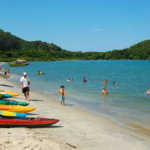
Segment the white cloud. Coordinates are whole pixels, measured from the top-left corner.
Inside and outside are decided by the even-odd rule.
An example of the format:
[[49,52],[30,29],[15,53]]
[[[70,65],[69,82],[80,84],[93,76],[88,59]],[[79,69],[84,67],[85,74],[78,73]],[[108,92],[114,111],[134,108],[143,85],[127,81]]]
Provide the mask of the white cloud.
[[102,31],[102,29],[93,29],[93,31]]

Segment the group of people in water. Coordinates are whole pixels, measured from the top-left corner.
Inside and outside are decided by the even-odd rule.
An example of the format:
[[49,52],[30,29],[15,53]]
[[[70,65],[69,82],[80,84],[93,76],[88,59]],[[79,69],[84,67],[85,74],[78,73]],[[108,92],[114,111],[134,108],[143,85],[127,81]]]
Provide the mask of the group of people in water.
[[[102,89],[102,94],[108,94],[108,91],[106,87]],[[104,79],[103,84],[107,84],[108,83],[106,79]],[[86,77],[83,77],[83,82],[87,82],[88,81],[84,78]],[[68,78],[67,80],[69,83],[70,79],[70,78]],[[114,83],[113,81],[113,85],[116,85],[115,81]],[[73,81],[73,78],[70,80]]]
[[[102,89],[102,94],[108,94],[108,91],[106,87]],[[108,83],[106,79],[104,79],[103,84],[107,84]],[[113,85],[116,85],[115,81],[114,83],[113,81]]]
[[[86,77],[83,77],[83,82],[87,82],[88,81],[84,78]],[[68,83],[70,81],[73,81],[73,78],[70,80],[70,78],[67,79]]]
[[38,71],[38,75],[44,75],[44,72],[42,72]]
[[[70,79],[70,78],[68,78],[67,80],[69,83]],[[73,78],[70,80],[73,81]]]

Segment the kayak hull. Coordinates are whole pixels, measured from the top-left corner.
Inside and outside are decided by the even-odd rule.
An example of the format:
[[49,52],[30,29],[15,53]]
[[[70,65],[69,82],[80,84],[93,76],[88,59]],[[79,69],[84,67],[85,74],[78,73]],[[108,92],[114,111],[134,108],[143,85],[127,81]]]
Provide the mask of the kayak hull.
[[35,118],[23,117],[24,118],[18,117],[0,117],[0,127],[24,127],[33,128],[37,128],[49,126],[54,124],[58,122],[60,121],[56,119],[54,119],[39,117]]
[[22,106],[16,105],[18,106],[8,105],[0,105],[0,110],[8,111],[15,112],[23,113],[30,112],[36,109],[35,107]]
[[25,102],[20,102],[13,100],[0,100],[0,105],[17,105],[26,106],[30,104]]

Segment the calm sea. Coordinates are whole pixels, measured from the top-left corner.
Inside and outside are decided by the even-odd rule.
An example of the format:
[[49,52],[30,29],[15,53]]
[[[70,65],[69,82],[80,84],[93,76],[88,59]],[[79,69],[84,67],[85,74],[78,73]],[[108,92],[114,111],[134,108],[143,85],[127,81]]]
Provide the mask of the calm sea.
[[[65,86],[66,94],[66,104],[71,106],[80,108],[89,111],[93,113],[107,118],[115,122],[122,123],[132,122],[149,128],[150,120],[150,95],[145,93],[150,87],[150,80],[149,76],[150,72],[150,61],[141,61],[137,60],[133,61],[127,60],[126,61],[120,60],[99,60],[97,61],[65,61],[43,62],[30,62],[30,66],[18,67],[9,67],[8,64],[3,65],[2,68],[10,68],[11,77],[9,80],[13,82],[20,87],[20,83],[19,80],[23,72],[27,72],[29,78],[30,78],[32,90],[48,97],[53,97],[54,100],[58,102],[57,94],[60,86],[63,85]],[[108,95],[102,95],[101,92],[103,87],[107,87],[108,91]],[[37,75],[38,71],[42,71],[46,74],[42,75]],[[83,77],[86,77],[87,83],[82,83]],[[67,82],[67,78],[73,78],[74,81]],[[104,86],[103,81],[105,79],[109,82]],[[114,80],[117,85],[113,86]]]

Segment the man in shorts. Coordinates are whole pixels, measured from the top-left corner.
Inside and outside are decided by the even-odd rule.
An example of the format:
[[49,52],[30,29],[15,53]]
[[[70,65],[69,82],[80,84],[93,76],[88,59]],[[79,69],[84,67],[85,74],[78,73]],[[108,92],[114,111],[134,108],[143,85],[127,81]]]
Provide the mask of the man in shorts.
[[30,82],[28,76],[27,78],[27,74],[28,73],[24,72],[22,78],[21,76],[20,81],[22,88],[22,93],[24,93],[25,99],[29,101],[29,96]]

